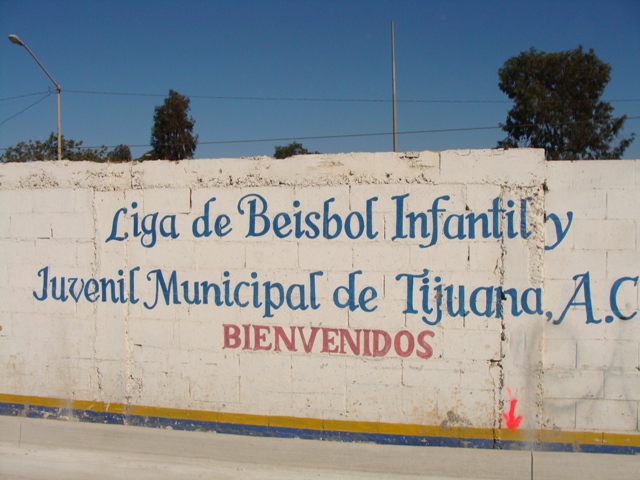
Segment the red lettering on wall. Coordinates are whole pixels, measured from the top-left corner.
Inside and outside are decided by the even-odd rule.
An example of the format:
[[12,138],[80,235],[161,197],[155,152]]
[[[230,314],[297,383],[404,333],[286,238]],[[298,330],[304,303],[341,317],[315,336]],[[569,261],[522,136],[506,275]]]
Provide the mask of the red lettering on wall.
[[230,324],[223,324],[223,348],[259,351],[270,351],[281,352],[283,347],[287,352],[297,352],[297,342],[301,340],[305,353],[313,353],[319,333],[321,332],[322,338],[314,353],[343,354],[367,357],[385,357],[393,350],[398,357],[405,358],[415,355],[423,359],[430,359],[433,355],[433,350],[426,337],[435,337],[434,332],[429,330],[422,331],[416,335],[407,330],[401,330],[393,335],[383,330],[359,329],[355,330],[321,327],[291,326],[286,327],[251,324],[236,325]]

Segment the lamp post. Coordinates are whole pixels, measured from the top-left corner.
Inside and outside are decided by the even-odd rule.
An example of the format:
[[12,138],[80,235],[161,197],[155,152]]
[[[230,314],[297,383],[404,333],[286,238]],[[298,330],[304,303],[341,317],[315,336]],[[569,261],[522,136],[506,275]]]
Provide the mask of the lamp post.
[[60,103],[61,88],[59,83],[56,82],[38,59],[29,48],[26,44],[23,43],[17,35],[11,33],[8,37],[11,42],[17,45],[24,47],[34,59],[54,84],[56,88],[57,96],[57,129],[58,139],[57,143],[58,155],[58,160],[62,160],[61,126]]

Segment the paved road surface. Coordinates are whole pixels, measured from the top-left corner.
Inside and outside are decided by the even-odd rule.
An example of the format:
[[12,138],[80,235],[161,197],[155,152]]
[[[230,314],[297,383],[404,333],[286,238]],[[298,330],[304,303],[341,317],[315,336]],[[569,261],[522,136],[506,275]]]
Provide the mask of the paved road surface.
[[396,446],[331,442],[295,439],[265,438],[106,425],[0,416],[0,480],[133,479],[137,480],[218,479],[268,480],[319,479],[337,480],[412,479],[432,480],[443,479],[531,479],[533,462],[533,479],[640,479],[640,456],[569,453],[555,453]]

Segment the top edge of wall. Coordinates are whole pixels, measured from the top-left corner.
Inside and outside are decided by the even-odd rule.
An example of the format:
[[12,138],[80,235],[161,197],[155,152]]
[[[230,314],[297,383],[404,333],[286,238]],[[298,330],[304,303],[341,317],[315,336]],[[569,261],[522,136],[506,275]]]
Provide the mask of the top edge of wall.
[[[278,186],[282,185],[297,186],[365,185],[378,184],[481,184],[534,186],[544,183],[549,165],[560,162],[545,162],[543,149],[470,149],[441,151],[353,153],[303,155],[280,160],[265,156],[253,157],[186,160],[178,161],[156,160],[142,162],[106,163],[63,161],[44,161],[24,163],[8,163],[0,165],[0,189],[5,190],[36,188],[90,188],[96,190],[117,190],[184,187],[197,188]],[[568,165],[578,162],[561,162]]]

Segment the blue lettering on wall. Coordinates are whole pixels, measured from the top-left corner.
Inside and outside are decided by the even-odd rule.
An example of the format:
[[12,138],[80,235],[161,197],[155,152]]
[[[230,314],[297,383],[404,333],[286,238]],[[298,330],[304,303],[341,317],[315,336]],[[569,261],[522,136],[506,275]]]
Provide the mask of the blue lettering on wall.
[[[140,218],[139,212],[133,212],[131,215],[133,235],[136,238],[140,237],[140,242],[143,247],[152,248],[156,243],[158,235],[167,238],[176,239],[180,235],[177,231],[175,215],[164,215],[158,223],[158,212],[148,214]],[[127,208],[121,208],[115,212],[112,222],[112,226],[110,234],[105,243],[112,241],[124,241],[129,237],[129,233],[123,223],[127,221],[125,217],[128,212]],[[131,207],[133,211],[138,207],[137,202],[132,202]]]
[[[336,198],[330,198],[323,202],[322,212],[311,211],[305,214],[300,210],[291,214],[287,212],[278,212],[271,217],[268,212],[269,208],[267,200],[259,194],[247,194],[238,201],[237,209],[240,214],[249,216],[246,237],[261,237],[272,231],[277,238],[286,238],[292,235],[297,239],[304,238],[314,239],[320,237],[331,240],[344,235],[348,238],[353,240],[361,238],[374,239],[379,235],[373,224],[373,205],[379,197],[372,197],[366,201],[364,215],[358,211],[352,211],[344,216],[332,210],[332,204]],[[301,204],[297,199],[293,204],[294,209],[300,208]]]

